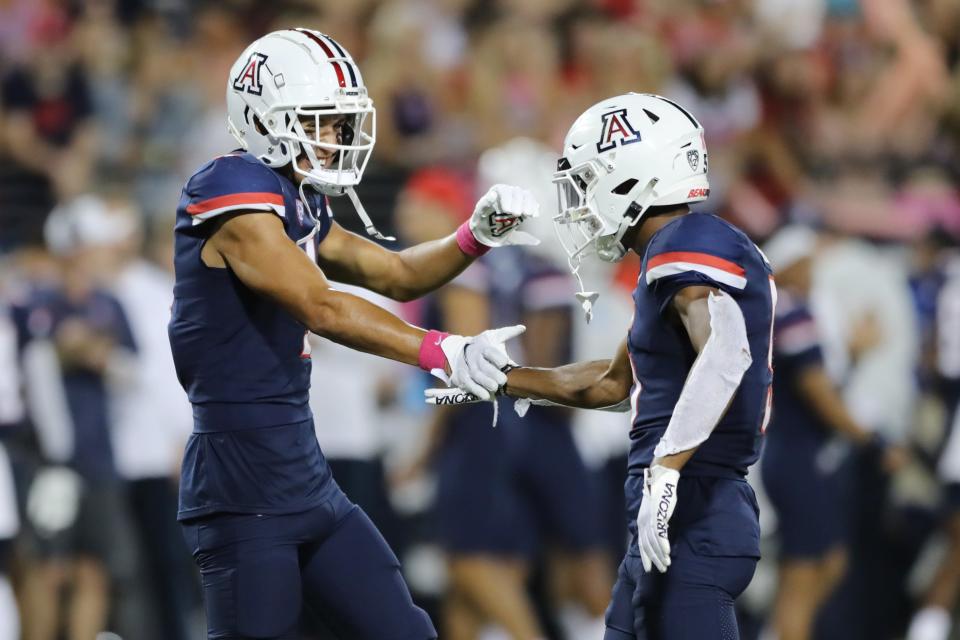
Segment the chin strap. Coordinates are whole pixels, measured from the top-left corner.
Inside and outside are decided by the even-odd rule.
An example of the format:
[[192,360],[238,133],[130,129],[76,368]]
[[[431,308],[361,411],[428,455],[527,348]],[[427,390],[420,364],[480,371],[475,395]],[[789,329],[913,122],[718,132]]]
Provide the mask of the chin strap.
[[343,190],[352,203],[365,228],[368,235],[379,240],[392,241],[397,240],[392,236],[385,236],[379,232],[366,212],[357,195],[352,187],[348,187]]
[[578,282],[580,291],[574,294],[580,304],[585,316],[586,322],[589,324],[592,319],[592,315],[593,305],[599,297],[599,292],[593,291],[586,291],[584,285],[582,278],[579,272],[582,263],[578,263],[574,268],[571,264],[571,269]]

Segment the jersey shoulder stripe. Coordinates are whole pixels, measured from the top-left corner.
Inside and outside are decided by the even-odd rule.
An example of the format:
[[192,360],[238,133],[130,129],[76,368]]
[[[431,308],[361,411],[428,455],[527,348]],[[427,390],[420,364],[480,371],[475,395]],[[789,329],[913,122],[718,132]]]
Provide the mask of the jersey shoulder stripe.
[[234,152],[214,158],[190,178],[184,190],[185,199],[181,205],[191,225],[195,226],[224,213],[243,210],[272,211],[282,218],[285,217],[285,196],[276,173],[245,152]]
[[690,271],[697,271],[717,281],[737,289],[745,289],[747,282],[745,269],[737,263],[708,253],[692,251],[671,251],[648,258],[646,280],[648,285],[665,276],[674,275]]
[[282,218],[285,214],[284,198],[281,194],[266,192],[245,192],[213,197],[189,204],[185,211],[197,221],[202,221],[229,211],[241,209],[268,210],[275,210]]

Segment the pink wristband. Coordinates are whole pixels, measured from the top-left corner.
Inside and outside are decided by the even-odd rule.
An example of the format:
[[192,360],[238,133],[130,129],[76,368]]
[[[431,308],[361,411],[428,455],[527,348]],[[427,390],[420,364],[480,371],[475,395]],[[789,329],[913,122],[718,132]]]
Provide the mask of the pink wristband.
[[445,370],[447,359],[440,345],[443,340],[451,334],[435,330],[429,330],[425,336],[420,346],[418,360],[418,364],[420,368],[428,372],[434,369],[438,369]]
[[468,256],[475,257],[479,257],[485,254],[490,248],[477,240],[469,226],[469,220],[460,225],[457,230],[456,235],[457,242],[462,252]]

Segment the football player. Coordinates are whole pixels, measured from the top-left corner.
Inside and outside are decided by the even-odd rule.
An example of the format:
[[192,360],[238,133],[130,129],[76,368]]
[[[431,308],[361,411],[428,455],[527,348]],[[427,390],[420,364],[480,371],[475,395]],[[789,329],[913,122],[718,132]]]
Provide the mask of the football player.
[[175,227],[176,280],[169,334],[178,376],[193,405],[195,425],[184,455],[178,516],[201,572],[209,638],[295,638],[302,605],[310,605],[341,638],[420,640],[437,637],[432,622],[411,600],[396,558],[367,516],[346,498],[333,479],[315,437],[308,397],[310,362],[309,331],[350,347],[421,367],[485,398],[506,380],[500,369],[509,362],[502,342],[524,330],[517,326],[466,337],[412,327],[376,305],[333,288],[326,276],[400,300],[411,300],[448,282],[491,246],[533,241],[516,227],[537,210],[533,198],[518,188],[497,185],[480,200],[472,218],[452,235],[396,253],[342,229],[331,216],[326,196],[348,195],[370,234],[380,238],[354,192],[375,143],[375,111],[353,59],[335,40],[314,30],[294,29],[272,32],[252,43],[236,62],[227,81],[228,126],[242,148],[209,161],[190,178],[182,191]]
[[[583,408],[631,410],[632,422],[628,477],[625,487],[631,544],[620,568],[606,616],[605,640],[666,639],[728,640],[739,637],[733,602],[751,580],[759,554],[758,506],[744,475],[757,458],[770,402],[770,346],[776,291],[770,266],[755,245],[739,230],[714,215],[690,212],[689,205],[708,198],[707,156],[701,124],[682,106],[656,95],[631,93],[604,100],[584,112],[568,131],[556,174],[560,209],[554,221],[575,275],[584,257],[592,253],[607,261],[619,261],[631,248],[642,257],[642,270],[634,293],[635,313],[626,337],[614,358],[540,369],[522,367],[511,370],[503,392],[514,397]],[[457,398],[446,390],[430,390],[427,402],[448,403]],[[578,296],[588,312],[597,295],[582,290]]]
[[[818,240],[816,233],[807,227],[789,226],[777,232],[763,248],[775,269],[781,293],[775,316],[774,361],[778,373],[774,386],[772,428],[768,434],[761,463],[762,479],[777,516],[780,545],[778,587],[771,623],[779,640],[806,640],[812,637],[817,614],[846,573],[849,518],[852,509],[850,444],[858,447],[867,455],[881,455],[884,468],[893,471],[906,462],[906,450],[888,445],[881,436],[870,432],[850,414],[826,370],[816,324],[807,304],[812,283],[812,263]],[[865,323],[857,334],[854,357],[874,346],[881,337]]]

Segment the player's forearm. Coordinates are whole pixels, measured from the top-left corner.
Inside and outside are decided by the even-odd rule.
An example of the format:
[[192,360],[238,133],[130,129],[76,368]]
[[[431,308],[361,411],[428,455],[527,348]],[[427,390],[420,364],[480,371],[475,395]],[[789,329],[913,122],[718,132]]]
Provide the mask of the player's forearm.
[[828,427],[858,443],[864,443],[870,439],[870,433],[860,426],[847,409],[843,401],[823,367],[810,367],[800,375],[797,383],[801,392],[816,413]]
[[507,395],[519,398],[543,399],[567,406],[588,409],[596,409],[614,405],[622,401],[629,395],[630,385],[608,375],[611,369],[611,360],[598,360],[575,363],[553,368],[534,368],[522,367],[514,369],[509,373],[506,388]]
[[359,297],[330,289],[324,294],[322,299],[313,305],[306,323],[308,328],[315,333],[345,346],[407,364],[417,365],[420,346],[427,331],[409,324],[382,308]]
[[419,244],[397,253],[396,267],[390,274],[389,297],[402,301],[415,299],[439,288],[457,276],[473,262],[474,258],[466,255],[459,247],[455,235],[451,235],[444,238]]

